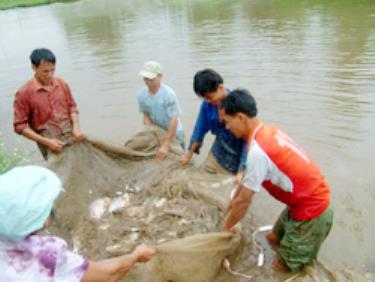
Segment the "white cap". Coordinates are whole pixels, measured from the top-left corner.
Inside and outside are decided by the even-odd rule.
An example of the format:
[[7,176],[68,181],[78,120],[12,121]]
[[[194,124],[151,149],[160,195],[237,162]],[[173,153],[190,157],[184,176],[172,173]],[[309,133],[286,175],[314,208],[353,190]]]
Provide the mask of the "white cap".
[[154,61],[149,61],[144,64],[143,71],[142,69],[139,73],[139,75],[145,78],[152,79],[154,79],[157,75],[162,74],[162,67],[158,62]]

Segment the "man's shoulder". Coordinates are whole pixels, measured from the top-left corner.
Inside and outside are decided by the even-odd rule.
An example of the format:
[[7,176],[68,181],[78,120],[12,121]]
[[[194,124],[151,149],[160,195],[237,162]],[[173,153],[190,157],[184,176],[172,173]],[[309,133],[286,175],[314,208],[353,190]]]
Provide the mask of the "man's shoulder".
[[201,103],[201,109],[209,114],[212,114],[216,109],[217,111],[217,107],[214,105],[209,103],[205,100],[204,99]]
[[160,89],[162,93],[170,96],[176,97],[175,90],[174,92],[173,88],[163,83],[162,82]]
[[59,81],[61,81],[65,82],[65,81],[62,77],[58,76],[55,75],[54,78],[55,79]]
[[260,159],[267,155],[267,154],[262,146],[259,142],[259,140],[252,140],[252,141],[249,145],[248,151],[248,155],[251,155],[251,157],[256,159]]
[[138,95],[138,99],[144,99],[148,94],[148,92],[147,87],[143,87],[139,90]]
[[17,91],[16,96],[21,96],[25,95],[29,92],[33,90],[33,84],[34,86],[33,79],[30,79],[24,83]]
[[57,83],[60,84],[65,85],[63,86],[68,85],[66,81],[62,78],[58,76],[55,76],[54,78]]

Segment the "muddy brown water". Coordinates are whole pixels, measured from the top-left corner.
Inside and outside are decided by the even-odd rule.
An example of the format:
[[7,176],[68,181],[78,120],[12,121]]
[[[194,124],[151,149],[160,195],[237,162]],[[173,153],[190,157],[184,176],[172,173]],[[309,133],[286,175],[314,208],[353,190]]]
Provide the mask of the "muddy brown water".
[[[121,144],[141,127],[141,116],[137,110],[136,95],[143,83],[137,74],[145,60],[155,59],[161,62],[165,71],[164,81],[176,90],[183,112],[182,121],[188,137],[191,133],[201,101],[192,92],[192,77],[196,71],[205,67],[212,67],[222,74],[228,87],[247,87],[258,100],[261,118],[266,122],[278,124],[315,159],[331,184],[335,216],[334,229],[321,249],[320,258],[332,267],[356,268],[368,272],[375,272],[375,246],[373,237],[375,226],[372,215],[375,211],[375,177],[373,172],[375,149],[375,5],[373,1],[315,1],[307,2],[287,0],[217,1],[158,1],[86,0],[71,4],[57,4],[32,8],[0,11],[0,130],[9,152],[16,148],[27,154],[32,162],[41,162],[35,145],[15,135],[12,130],[12,104],[14,94],[18,87],[32,75],[28,57],[33,48],[47,46],[57,54],[57,73],[69,82],[79,107],[81,126],[88,135],[116,144]],[[251,211],[253,218],[260,225],[273,223],[282,207],[262,191],[255,199]],[[207,152],[212,138],[207,138],[203,155]]]

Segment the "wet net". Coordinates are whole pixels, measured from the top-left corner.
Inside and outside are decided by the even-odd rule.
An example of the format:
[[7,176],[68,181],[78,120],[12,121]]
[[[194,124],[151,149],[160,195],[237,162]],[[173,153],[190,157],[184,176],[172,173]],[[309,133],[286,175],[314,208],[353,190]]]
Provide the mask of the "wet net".
[[[129,253],[138,244],[145,243],[156,248],[157,255],[149,262],[136,265],[126,276],[123,281],[189,282],[206,281],[275,281],[289,279],[296,281],[321,281],[316,279],[323,277],[329,281],[340,281],[341,277],[320,265],[311,268],[311,270],[297,276],[277,274],[269,270],[269,263],[262,267],[257,266],[257,251],[253,247],[252,234],[255,230],[255,224],[249,216],[242,220],[242,236],[220,231],[225,217],[225,210],[229,199],[233,181],[229,175],[209,174],[192,165],[182,169],[177,160],[184,153],[179,141],[173,141],[167,160],[159,161],[153,159],[164,137],[165,132],[159,128],[151,126],[137,134],[122,147],[112,146],[102,142],[92,140],[67,146],[62,154],[50,155],[47,165],[61,177],[65,190],[56,202],[56,219],[51,229],[52,233],[65,239],[73,250],[93,260],[109,259]],[[348,275],[343,281],[350,280]]]

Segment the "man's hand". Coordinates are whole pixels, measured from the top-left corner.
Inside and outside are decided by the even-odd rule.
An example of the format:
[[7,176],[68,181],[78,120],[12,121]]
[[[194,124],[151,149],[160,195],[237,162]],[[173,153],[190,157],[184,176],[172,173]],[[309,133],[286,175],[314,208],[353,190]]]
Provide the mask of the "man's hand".
[[45,145],[53,152],[56,153],[58,153],[62,151],[64,145],[65,145],[63,141],[59,140],[60,139],[49,138]]
[[136,255],[138,263],[139,262],[145,262],[151,259],[151,257],[155,255],[156,251],[152,248],[151,248],[144,244],[140,244],[142,245],[138,245],[134,251],[135,256]]
[[74,138],[77,143],[78,143],[84,140],[86,137],[80,129],[81,128],[75,127],[73,127],[72,132]]
[[165,144],[163,144],[159,149],[156,155],[156,160],[161,160],[165,159],[166,156],[169,150],[169,145]]
[[237,234],[241,233],[241,231],[239,227],[234,226],[230,228],[226,228],[225,226],[223,227],[224,231],[233,232],[231,233]]
[[181,156],[179,161],[182,166],[184,166],[188,164],[192,157],[192,154],[189,152],[187,152],[187,153],[182,156]]
[[196,152],[200,145],[200,142],[196,141],[192,142],[191,146],[185,155],[181,156],[179,161],[182,166],[183,166],[187,165],[190,161],[194,153],[195,152]]

